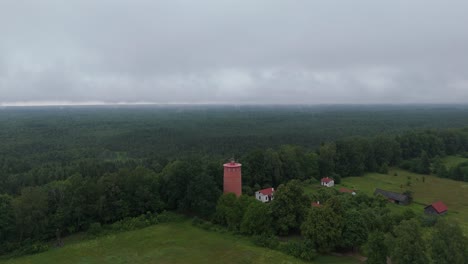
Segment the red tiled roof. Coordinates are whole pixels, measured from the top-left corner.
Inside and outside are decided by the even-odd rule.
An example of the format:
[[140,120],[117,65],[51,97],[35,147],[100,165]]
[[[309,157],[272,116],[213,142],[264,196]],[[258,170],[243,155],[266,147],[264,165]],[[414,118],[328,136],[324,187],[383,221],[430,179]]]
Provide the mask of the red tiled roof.
[[324,177],[326,178],[322,178],[321,181],[321,182],[330,183],[328,182],[333,181],[333,179],[328,177]]
[[274,192],[274,188],[268,188],[264,189],[257,191],[264,195],[272,195]]
[[316,202],[312,202],[311,206],[312,205],[314,207],[319,207],[322,205]]
[[341,188],[340,187],[339,192],[344,193],[352,193],[355,191],[345,188]]
[[439,201],[437,202],[436,202],[431,205],[439,214],[444,212],[448,210],[447,206],[443,203],[444,202]]

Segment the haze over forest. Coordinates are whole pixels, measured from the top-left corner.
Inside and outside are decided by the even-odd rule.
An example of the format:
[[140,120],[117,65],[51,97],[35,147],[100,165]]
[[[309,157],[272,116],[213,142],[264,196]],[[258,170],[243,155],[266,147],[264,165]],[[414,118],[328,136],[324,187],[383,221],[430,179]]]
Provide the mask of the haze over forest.
[[402,0],[386,1],[359,0],[355,1],[284,1],[274,0],[242,1],[141,1],[104,0],[100,1],[58,1],[52,0],[30,1],[3,0],[0,4],[0,105],[95,104],[111,103],[218,104],[376,104],[425,103],[466,103],[468,98],[468,32],[467,1]]

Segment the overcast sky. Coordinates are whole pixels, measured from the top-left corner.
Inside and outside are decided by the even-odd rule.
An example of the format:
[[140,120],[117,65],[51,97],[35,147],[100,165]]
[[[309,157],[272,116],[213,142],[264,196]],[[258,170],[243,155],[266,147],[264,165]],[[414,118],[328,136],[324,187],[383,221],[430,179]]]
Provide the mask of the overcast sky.
[[225,1],[221,0],[154,1],[116,0],[0,0],[0,104],[89,103],[97,102],[116,103],[293,103],[328,104],[337,103],[468,103],[468,1],[396,0],[381,1],[341,0],[244,0]]

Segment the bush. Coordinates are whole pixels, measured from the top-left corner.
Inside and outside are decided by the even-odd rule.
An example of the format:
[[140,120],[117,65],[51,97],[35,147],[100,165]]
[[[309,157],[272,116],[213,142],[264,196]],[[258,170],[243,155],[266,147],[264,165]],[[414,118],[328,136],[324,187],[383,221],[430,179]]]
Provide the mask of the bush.
[[127,231],[144,228],[145,227],[160,223],[173,222],[180,221],[184,219],[181,215],[165,211],[157,215],[148,212],[137,217],[128,217],[114,223],[109,226],[110,229],[114,231]]
[[47,244],[40,242],[33,241],[29,239],[28,239],[18,244],[17,243],[14,247],[18,248],[14,251],[12,255],[16,257],[24,255],[35,254],[47,251],[50,248]]
[[341,183],[341,179],[342,179],[341,175],[334,173],[330,176],[333,178],[335,184],[339,184]]
[[192,224],[193,226],[200,227],[204,222],[205,221],[195,216],[192,220]]
[[388,164],[386,163],[382,164],[378,169],[378,173],[384,174],[388,174],[389,168],[388,169]]
[[316,258],[317,255],[315,249],[313,249],[313,243],[309,240],[306,240],[302,241],[291,241],[283,243],[280,246],[280,250],[286,254],[305,260],[310,261]]
[[209,231],[211,231],[221,233],[225,233],[226,231],[226,229],[224,227],[216,225],[209,221],[206,221],[197,217],[194,217],[192,220],[192,225],[199,228]]
[[437,222],[438,221],[438,217],[437,216],[429,215],[424,215],[420,217],[421,226],[426,227],[430,227],[434,226]]
[[87,231],[87,234],[91,236],[96,236],[103,232],[101,224],[99,222],[95,222],[90,225]]
[[262,235],[257,235],[252,237],[252,240],[255,245],[267,248],[273,249],[277,249],[279,244],[279,241],[277,237],[273,235],[268,235],[264,234]]
[[163,212],[157,215],[156,218],[156,223],[160,223],[175,222],[179,222],[184,220],[184,218],[182,215],[171,212],[165,211],[163,211]]

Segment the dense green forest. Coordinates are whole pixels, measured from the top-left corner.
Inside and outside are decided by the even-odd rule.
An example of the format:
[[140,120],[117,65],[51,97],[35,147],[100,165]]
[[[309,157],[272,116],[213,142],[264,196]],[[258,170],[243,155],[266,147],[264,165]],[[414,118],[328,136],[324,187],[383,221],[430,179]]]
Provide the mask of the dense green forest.
[[[22,249],[24,253],[39,251],[38,242],[87,230],[91,227],[110,224],[126,218],[170,210],[196,216],[234,231],[257,236],[260,244],[270,241],[272,236],[301,233],[307,244],[295,245],[301,254],[304,248],[312,248],[324,253],[341,249],[356,249],[368,245],[368,239],[380,244],[378,233],[387,234],[386,241],[405,240],[406,230],[411,228],[415,240],[420,236],[419,224],[411,213],[400,215],[391,213],[379,198],[361,196],[359,200],[352,201],[348,198],[325,192],[314,198],[327,202],[323,208],[310,209],[310,199],[302,196],[300,182],[316,180],[323,176],[333,176],[339,184],[340,177],[359,176],[366,172],[386,172],[389,166],[397,166],[421,173],[431,173],[461,181],[468,181],[468,165],[462,163],[454,168],[446,168],[439,160],[442,156],[455,154],[466,155],[468,144],[468,107],[419,106],[397,107],[392,106],[254,107],[249,106],[231,107],[173,107],[34,108],[5,108],[0,111],[0,254]],[[259,188],[272,186],[279,189],[275,199],[270,205],[257,204],[246,195],[238,199],[231,195],[222,195],[222,163],[233,156],[243,163],[244,194],[250,195]],[[455,233],[458,228],[426,220],[438,230],[448,229]],[[342,219],[330,228],[325,226],[329,219]],[[373,219],[368,229],[362,230],[365,219]],[[316,234],[324,228],[328,230],[323,237]],[[348,240],[338,240],[343,234],[347,234]],[[392,247],[382,255],[392,255]],[[361,237],[352,237],[357,233],[365,234]],[[260,218],[263,224],[256,223]],[[463,260],[463,254],[457,257]]]

